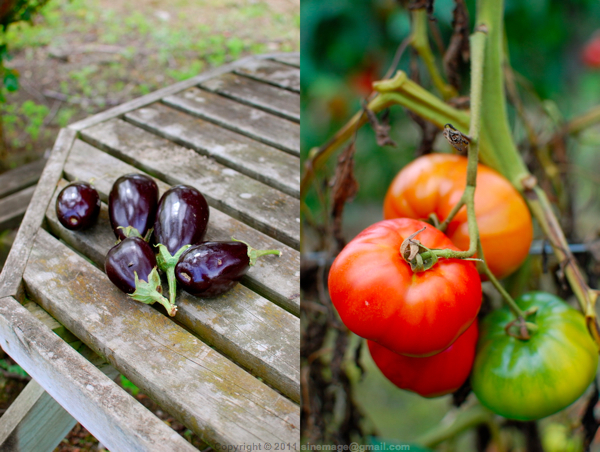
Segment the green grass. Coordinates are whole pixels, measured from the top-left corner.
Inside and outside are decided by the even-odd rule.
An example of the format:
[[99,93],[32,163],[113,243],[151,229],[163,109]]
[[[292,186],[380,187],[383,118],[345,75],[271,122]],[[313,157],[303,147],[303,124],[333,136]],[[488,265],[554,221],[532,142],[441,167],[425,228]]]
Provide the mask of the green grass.
[[[294,51],[299,49],[299,13],[281,14],[265,2],[257,2],[206,0],[200,5],[193,0],[178,0],[158,7],[146,0],[133,4],[124,0],[51,0],[32,24],[24,23],[11,26],[6,37],[10,52],[15,58],[7,65],[19,68],[21,86],[17,92],[8,94],[6,106],[0,106],[9,154],[8,162],[0,162],[0,169],[30,160],[51,146],[59,127],[179,81],[192,77],[206,70],[235,60],[247,55],[276,51]],[[42,96],[47,89],[66,96],[66,100],[57,103],[56,96],[49,96],[44,104]]]

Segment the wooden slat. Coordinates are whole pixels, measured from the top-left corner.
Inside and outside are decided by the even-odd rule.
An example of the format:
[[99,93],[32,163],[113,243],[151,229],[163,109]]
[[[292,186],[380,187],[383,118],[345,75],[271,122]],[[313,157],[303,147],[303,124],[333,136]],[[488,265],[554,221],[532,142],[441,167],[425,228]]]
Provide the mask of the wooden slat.
[[265,185],[220,164],[192,150],[179,146],[121,120],[111,120],[82,131],[82,137],[89,143],[102,149],[171,184],[186,184],[196,187],[204,194],[209,204],[230,215],[295,248],[299,249],[299,200]]
[[261,81],[294,91],[300,93],[300,69],[278,62],[266,60],[253,60],[248,62],[241,67],[233,69],[233,72]]
[[[0,418],[0,452],[52,452],[77,422],[77,421],[54,400],[35,380],[31,380]],[[119,374],[113,367],[101,359],[39,306],[33,302],[27,302],[24,306],[29,312],[46,326],[74,347],[105,374],[112,379],[116,378]]]
[[[238,286],[222,296],[211,299],[199,299],[180,290],[176,301],[178,309],[175,319],[185,325],[201,339],[271,385],[296,402],[300,401],[300,388],[299,349],[300,327],[298,318],[270,302],[244,286]],[[99,268],[103,268],[105,255],[116,241],[108,220],[107,206],[103,203],[99,220],[94,227],[84,231],[73,232],[62,227],[58,221],[53,204],[47,210],[48,225],[53,233],[94,262]],[[57,189],[56,195],[67,182],[63,181]],[[279,259],[271,255],[272,260]]]
[[199,86],[205,89],[235,100],[264,110],[296,122],[300,122],[300,98],[298,94],[274,86],[232,73],[227,73],[220,76],[213,78],[201,83]]
[[0,175],[0,198],[3,198],[9,195],[24,189],[37,183],[44,167],[46,163],[46,159],[41,159],[17,168]]
[[296,156],[300,155],[300,128],[299,124],[213,93],[195,88],[191,88],[180,93],[165,97],[162,101],[168,105],[215,123],[224,128],[235,131]]
[[126,115],[125,119],[137,126],[168,139],[183,146],[192,148],[202,154],[212,157],[217,161],[225,165],[299,199],[300,162],[298,158],[234,132],[222,128],[212,123],[194,117],[168,107],[162,104],[157,103],[134,111]]
[[5,351],[54,398],[60,400],[63,407],[111,451],[194,451],[190,444],[166,425],[38,320],[23,307],[12,297],[0,298],[0,344]]
[[18,192],[12,194],[0,200],[0,231],[18,227],[25,213],[35,190],[35,186],[31,186]]
[[294,53],[292,54],[284,55],[272,58],[273,60],[296,67],[300,68],[300,54],[298,53]]
[[77,421],[71,416],[36,382],[31,380],[0,419],[0,452],[52,452],[62,440],[75,425]]
[[180,421],[199,435],[211,446],[266,442],[299,443],[299,407],[260,382],[151,307],[132,300],[117,289],[101,271],[41,229],[35,242],[24,276],[28,292],[32,298],[98,354],[105,357],[111,364]]
[[[259,259],[256,265],[252,267],[242,281],[246,285],[297,316],[300,311],[300,282],[299,278],[300,258],[299,252],[238,221],[216,209],[211,208],[206,240],[228,240],[231,236],[245,241],[258,249],[279,249],[283,254],[277,259]],[[92,180],[103,201],[107,202],[108,194],[114,182],[120,175],[140,171],[135,168],[85,143],[77,141],[65,165],[65,173],[69,180]],[[160,193],[164,193],[170,186],[157,180]],[[92,256],[92,249],[82,251],[87,255]],[[83,230],[82,235],[87,234]]]
[[153,92],[141,97],[117,106],[69,125],[68,128],[72,130],[79,131],[112,118],[118,117],[128,112],[157,101],[166,96],[186,89],[212,77],[225,73],[263,59],[275,58],[288,55],[284,53],[279,53],[275,54],[267,54],[247,57],[211,70],[206,71],[199,75],[175,84]]
[[19,299],[22,294],[22,274],[27,261],[33,239],[43,221],[47,206],[54,192],[54,188],[61,177],[63,166],[75,138],[76,132],[72,130],[62,129],[55,143],[53,150],[37,185],[32,199],[20,227],[0,277],[0,297],[13,296]]

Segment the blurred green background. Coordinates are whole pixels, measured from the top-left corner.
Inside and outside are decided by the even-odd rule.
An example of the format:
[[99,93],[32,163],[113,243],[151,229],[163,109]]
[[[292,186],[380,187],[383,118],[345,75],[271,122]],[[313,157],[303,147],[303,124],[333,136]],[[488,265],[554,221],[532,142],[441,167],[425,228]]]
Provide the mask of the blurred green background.
[[[361,106],[361,102],[370,92],[370,83],[382,77],[390,65],[397,48],[410,32],[410,13],[393,0],[336,0],[330,1],[302,0],[301,16],[302,94],[302,156],[305,160],[311,148],[324,144]],[[586,67],[581,59],[584,46],[600,28],[600,3],[596,0],[562,1],[556,0],[506,1],[505,24],[511,66],[519,75],[517,83],[527,116],[540,137],[549,137],[565,121],[600,103],[600,70]],[[394,107],[390,113],[391,135],[398,147],[378,147],[370,126],[363,127],[356,136],[355,175],[360,188],[354,200],[346,205],[344,220],[345,238],[350,239],[367,226],[382,219],[382,203],[389,184],[398,171],[413,158],[422,133],[401,107]],[[428,400],[398,389],[383,377],[363,349],[362,360],[368,371],[362,380],[355,376],[355,398],[383,437],[406,441],[414,439],[442,421],[450,404],[450,397]],[[571,240],[588,240],[598,237],[600,208],[600,127],[595,126],[568,140],[569,184],[573,197],[576,225]],[[581,450],[571,420],[581,414],[581,403],[541,422],[545,451]],[[450,40],[453,0],[435,0],[433,13],[445,44]],[[311,215],[318,223],[328,214],[325,200],[317,195],[316,182],[305,199]],[[525,129],[509,104],[510,122],[517,144],[526,139]],[[304,227],[305,251],[314,251],[318,243],[315,231]],[[473,450],[472,433],[460,439],[454,450]],[[468,66],[464,66],[461,95],[469,95]],[[410,54],[410,48],[403,55],[398,68],[409,72]],[[546,275],[532,285],[552,288],[553,281]],[[448,150],[447,142],[439,137],[434,146],[437,151]],[[476,1],[467,2],[472,28]],[[332,178],[336,158],[332,158],[325,173]],[[534,258],[527,264],[539,270],[540,258]],[[422,81],[425,87],[431,86],[422,67]],[[440,55],[430,34],[433,51]],[[517,444],[515,450],[523,450],[523,444]]]
[[[360,101],[370,92],[370,82],[381,78],[388,68],[399,45],[410,32],[409,12],[393,0],[336,0],[325,2],[314,0],[302,0],[301,16],[302,92],[302,155],[305,159],[309,150],[324,143],[360,108]],[[505,16],[507,41],[512,68],[524,78],[519,88],[529,116],[537,130],[550,132],[554,121],[575,116],[600,103],[600,70],[583,66],[581,55],[584,45],[600,27],[600,3],[596,0],[581,0],[565,2],[556,0],[535,0],[529,1],[507,0]],[[397,148],[376,146],[372,131],[365,127],[360,131],[357,142],[356,165],[360,189],[353,205],[361,212],[356,219],[354,207],[347,208],[351,236],[368,223],[360,220],[366,212],[375,214],[389,184],[399,169],[413,158],[413,152],[420,142],[420,131],[400,107],[391,109],[392,137],[398,144]],[[454,2],[450,0],[436,0],[434,13],[443,41],[447,44],[452,31],[451,25]],[[578,145],[597,146],[600,142],[597,131],[579,137]],[[510,113],[517,143],[526,137],[511,108]],[[411,51],[405,51],[398,68],[408,72]],[[307,200],[312,211],[318,211],[322,203],[312,193]],[[468,67],[465,65],[461,94],[468,94]],[[475,10],[475,0],[467,0],[472,25]],[[597,160],[573,161],[587,168]],[[440,141],[435,148],[442,151],[446,144]],[[353,226],[354,220],[360,221],[360,229]],[[425,87],[428,79],[422,69]],[[436,54],[435,45],[430,35],[432,48]]]

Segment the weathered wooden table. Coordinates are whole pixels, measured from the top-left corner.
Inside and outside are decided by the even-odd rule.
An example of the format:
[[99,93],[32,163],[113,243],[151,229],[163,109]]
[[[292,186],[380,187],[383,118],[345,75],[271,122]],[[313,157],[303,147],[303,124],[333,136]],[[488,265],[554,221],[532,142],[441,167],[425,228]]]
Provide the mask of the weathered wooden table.
[[[193,447],[112,381],[120,372],[213,448],[256,444],[267,450],[299,449],[300,372],[299,367],[299,55],[281,54],[246,58],[148,95],[62,129],[40,179],[0,278],[0,344],[34,379],[0,421],[0,445],[8,450],[51,450],[78,420],[111,451],[186,451]],[[211,207],[207,240],[228,240],[233,236],[258,248],[281,249],[282,257],[264,256],[235,289],[219,298],[199,299],[178,290],[176,318],[169,318],[161,307],[149,306],[133,301],[111,284],[103,271],[105,253],[116,243],[108,222],[106,202],[111,186],[118,177],[129,172],[145,172],[157,180],[161,193],[174,184],[189,184],[203,192]],[[87,231],[71,232],[59,225],[54,210],[55,197],[62,186],[75,179],[92,181],[104,201],[97,225]]]

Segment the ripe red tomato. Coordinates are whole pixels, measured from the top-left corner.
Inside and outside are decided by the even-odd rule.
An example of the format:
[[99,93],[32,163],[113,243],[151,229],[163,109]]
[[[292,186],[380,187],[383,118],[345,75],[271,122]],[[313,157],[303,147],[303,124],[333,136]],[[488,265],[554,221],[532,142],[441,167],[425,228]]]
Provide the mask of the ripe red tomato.
[[597,35],[590,40],[585,46],[583,51],[582,58],[585,65],[591,68],[600,68],[600,35]]
[[[498,278],[505,277],[517,269],[527,256],[533,236],[531,215],[524,200],[517,191],[505,178],[495,171],[481,164],[478,166],[475,208],[484,255],[491,271]],[[384,219],[403,217],[425,219],[434,212],[440,221],[444,220],[463,194],[466,182],[467,157],[448,154],[429,154],[416,159],[401,170],[388,189],[384,202]],[[445,233],[460,250],[469,249],[469,239],[466,209],[463,207],[450,223]]]
[[477,316],[481,302],[481,282],[473,262],[455,259],[441,259],[430,270],[414,273],[400,254],[400,247],[405,239],[426,225],[427,229],[416,237],[425,247],[457,249],[447,237],[432,226],[418,220],[402,218],[378,222],[364,230],[345,247],[335,260],[331,268],[328,282],[331,299],[346,326],[357,335],[376,342],[397,353],[412,356],[429,356],[440,352],[452,344],[460,334],[464,332]]
[[456,391],[462,386],[469,376],[474,360],[478,334],[477,321],[474,321],[466,331],[458,337],[454,343],[444,351],[429,357],[410,357],[398,354],[372,341],[367,341],[370,353],[376,365],[391,382],[400,388],[414,392],[424,397],[432,398],[442,396]]

